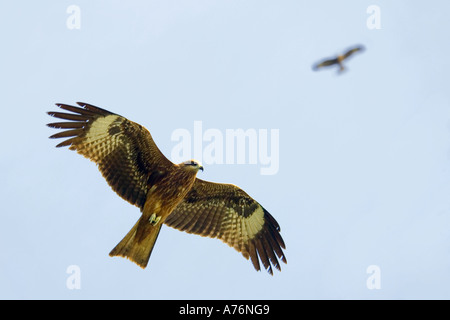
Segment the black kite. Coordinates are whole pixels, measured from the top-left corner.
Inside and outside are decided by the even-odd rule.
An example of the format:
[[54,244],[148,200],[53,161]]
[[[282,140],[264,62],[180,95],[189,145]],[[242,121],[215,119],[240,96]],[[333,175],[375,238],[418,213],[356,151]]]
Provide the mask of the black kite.
[[56,146],[66,146],[96,163],[103,176],[114,191],[125,200],[140,208],[142,215],[130,231],[110,253],[110,256],[123,256],[145,268],[163,223],[174,228],[203,236],[220,239],[241,253],[246,259],[250,258],[256,270],[260,270],[259,258],[267,271],[272,274],[272,265],[281,270],[277,257],[286,263],[286,259],[282,250],[285,246],[278,223],[261,205],[236,185],[208,182],[196,178],[197,171],[204,169],[198,162],[191,160],[175,165],[161,153],[146,128],[121,116],[86,103],[76,103],[82,108],[59,103],[57,106],[73,113],[47,112],[51,116],[69,121],[48,124],[49,127],[66,130],[53,135],[49,138],[69,138]]
[[364,51],[364,47],[362,46],[357,46],[350,49],[349,49],[343,54],[333,58],[328,58],[314,65],[313,66],[313,70],[317,71],[318,70],[323,67],[327,67],[337,65],[339,66],[339,70],[337,71],[341,72],[345,70],[343,63],[344,60],[348,58],[355,53],[360,51]]

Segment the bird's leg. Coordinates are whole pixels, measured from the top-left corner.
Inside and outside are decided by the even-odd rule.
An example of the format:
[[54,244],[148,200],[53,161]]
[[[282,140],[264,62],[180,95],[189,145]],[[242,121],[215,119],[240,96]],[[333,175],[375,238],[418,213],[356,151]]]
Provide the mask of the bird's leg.
[[155,212],[154,214],[153,212],[149,219],[150,224],[152,224],[154,226],[160,221],[161,217],[162,216],[156,216]]

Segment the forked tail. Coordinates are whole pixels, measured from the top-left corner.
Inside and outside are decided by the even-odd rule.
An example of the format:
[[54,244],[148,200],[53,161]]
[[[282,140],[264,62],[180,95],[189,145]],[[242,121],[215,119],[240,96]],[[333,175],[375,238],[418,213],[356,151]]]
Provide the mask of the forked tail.
[[145,219],[141,217],[127,234],[116,246],[109,254],[111,256],[119,256],[127,258],[143,268],[147,266],[149,258],[163,223],[159,223],[155,226],[151,224]]

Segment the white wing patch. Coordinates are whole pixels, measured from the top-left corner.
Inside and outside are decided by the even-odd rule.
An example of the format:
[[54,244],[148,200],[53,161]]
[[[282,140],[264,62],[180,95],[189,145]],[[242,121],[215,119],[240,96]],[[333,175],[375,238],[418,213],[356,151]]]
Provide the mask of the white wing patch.
[[[83,143],[83,147],[77,146],[77,152],[84,155],[88,154],[92,161],[96,162],[100,160],[115,149],[119,144],[121,134],[118,132],[114,134],[111,134],[110,129],[115,121],[122,117],[115,115],[107,115],[109,116],[97,118],[91,125],[84,139]],[[71,146],[70,149],[75,149],[75,147]],[[116,126],[120,125],[119,121]]]
[[224,223],[226,225],[225,230],[223,236],[218,236],[229,242],[230,246],[239,248],[243,244],[252,239],[260,232],[263,227],[264,223],[264,212],[261,206],[258,206],[256,210],[252,214],[247,217],[241,216],[243,215],[237,213],[234,209],[228,208],[227,219]]

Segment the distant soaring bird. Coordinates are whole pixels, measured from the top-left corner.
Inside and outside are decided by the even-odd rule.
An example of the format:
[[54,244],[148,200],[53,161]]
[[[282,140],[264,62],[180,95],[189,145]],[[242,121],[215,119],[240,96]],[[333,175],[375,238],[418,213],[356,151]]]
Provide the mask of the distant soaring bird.
[[365,50],[366,49],[362,46],[357,46],[348,50],[343,54],[333,58],[328,58],[314,65],[313,66],[313,70],[316,71],[321,68],[323,67],[327,67],[336,65],[340,66],[338,72],[341,72],[345,70],[344,66],[342,62],[346,59],[348,58],[356,52],[361,52]]
[[[84,103],[78,103],[79,107],[62,104],[56,106],[73,113],[47,112],[51,116],[69,121],[48,124],[49,127],[66,130],[53,135],[49,138],[69,138],[56,146],[66,146],[96,163],[103,176],[114,191],[125,200],[140,208],[142,215],[130,231],[110,253],[110,256],[120,256],[128,258],[143,268],[147,266],[149,258],[163,223],[177,229],[202,236],[220,239],[241,253],[246,259],[250,258],[256,270],[260,270],[259,258],[267,271],[272,274],[272,265],[281,270],[277,257],[286,263],[286,259],[283,251],[285,247],[277,221],[256,201],[236,185],[209,182],[196,178],[196,173],[204,168],[193,159],[175,165],[162,154],[153,140],[149,131],[140,125],[112,112]],[[80,201],[77,197],[70,201]]]

